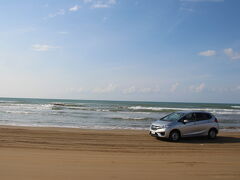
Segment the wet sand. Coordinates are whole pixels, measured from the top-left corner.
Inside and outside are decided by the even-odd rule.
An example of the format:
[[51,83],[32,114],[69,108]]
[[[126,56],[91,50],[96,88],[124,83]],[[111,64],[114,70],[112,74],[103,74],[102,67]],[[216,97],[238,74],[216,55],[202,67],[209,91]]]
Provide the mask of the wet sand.
[[240,133],[225,133],[221,132],[216,140],[209,140],[206,138],[197,138],[183,139],[181,142],[175,143],[157,139],[148,135],[148,131],[113,130],[109,131],[101,130],[90,130],[59,128],[46,128],[16,127],[0,126],[0,179],[5,180],[40,180],[51,180],[56,179],[60,180],[91,179],[103,180],[110,179],[136,179],[140,180],[159,179],[205,179],[203,180],[212,179],[240,179]]

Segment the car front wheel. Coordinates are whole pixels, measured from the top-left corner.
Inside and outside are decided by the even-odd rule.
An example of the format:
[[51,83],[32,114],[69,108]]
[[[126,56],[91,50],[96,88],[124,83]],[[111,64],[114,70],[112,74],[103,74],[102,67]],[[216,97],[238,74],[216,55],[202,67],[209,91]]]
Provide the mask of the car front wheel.
[[176,130],[174,130],[170,133],[169,138],[170,140],[176,142],[180,140],[181,136],[180,137],[180,132]]

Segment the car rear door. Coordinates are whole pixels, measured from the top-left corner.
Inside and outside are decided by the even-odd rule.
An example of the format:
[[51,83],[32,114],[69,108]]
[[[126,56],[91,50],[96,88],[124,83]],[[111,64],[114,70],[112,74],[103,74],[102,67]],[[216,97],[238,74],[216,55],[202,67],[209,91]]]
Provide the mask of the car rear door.
[[209,127],[209,122],[210,124],[209,120],[211,119],[211,115],[207,113],[202,112],[198,112],[194,114],[196,115],[196,121],[195,123],[196,127],[197,135],[204,135],[208,133]]

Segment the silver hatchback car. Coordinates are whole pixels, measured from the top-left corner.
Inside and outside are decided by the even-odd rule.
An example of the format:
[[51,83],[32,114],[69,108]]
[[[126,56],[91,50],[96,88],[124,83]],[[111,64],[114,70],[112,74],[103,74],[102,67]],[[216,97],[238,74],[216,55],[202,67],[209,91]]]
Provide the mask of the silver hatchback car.
[[217,118],[213,115],[207,112],[197,111],[182,111],[178,112],[175,112],[168,115],[152,123],[150,127],[150,135],[158,137],[168,138],[172,141],[179,141],[181,137],[205,136],[207,136],[212,139],[216,138],[217,135],[219,131],[219,126]]

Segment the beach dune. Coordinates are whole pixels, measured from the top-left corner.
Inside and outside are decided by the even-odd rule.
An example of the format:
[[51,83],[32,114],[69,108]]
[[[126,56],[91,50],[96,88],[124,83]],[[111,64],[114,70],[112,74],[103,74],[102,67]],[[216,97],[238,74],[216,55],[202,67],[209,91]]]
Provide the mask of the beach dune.
[[216,140],[209,140],[205,138],[197,138],[185,139],[178,143],[174,143],[154,138],[148,135],[148,131],[112,130],[89,130],[61,128],[41,128],[0,126],[0,179],[7,180],[13,179],[24,180],[32,179],[36,180],[40,179],[49,180],[56,179],[60,180],[85,179],[136,179],[140,180],[153,179],[182,179],[186,180],[191,179],[240,179],[240,133],[220,133]]

